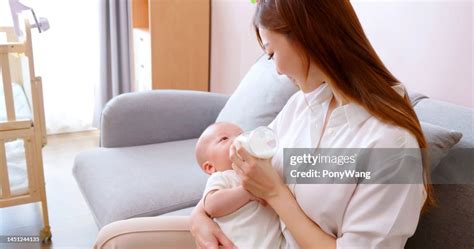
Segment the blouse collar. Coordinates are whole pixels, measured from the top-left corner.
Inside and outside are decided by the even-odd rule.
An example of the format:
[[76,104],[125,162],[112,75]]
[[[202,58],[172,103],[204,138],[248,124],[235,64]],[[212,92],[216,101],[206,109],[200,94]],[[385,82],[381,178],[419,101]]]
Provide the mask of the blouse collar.
[[327,83],[322,83],[319,87],[314,90],[310,92],[306,93],[303,92],[305,98],[309,105],[320,105],[331,100],[333,94],[331,89]]
[[[365,108],[358,104],[353,102],[352,102],[336,107],[331,115],[331,121],[328,125],[328,128],[340,125],[344,122],[348,122],[350,129],[356,129],[361,124],[372,116]],[[331,87],[327,83],[323,83],[316,89],[311,92],[307,93],[303,93],[305,98],[307,102],[310,106],[317,106],[328,105],[332,98],[333,94]],[[402,96],[405,96],[405,88],[402,84],[398,84],[392,87],[394,90]]]

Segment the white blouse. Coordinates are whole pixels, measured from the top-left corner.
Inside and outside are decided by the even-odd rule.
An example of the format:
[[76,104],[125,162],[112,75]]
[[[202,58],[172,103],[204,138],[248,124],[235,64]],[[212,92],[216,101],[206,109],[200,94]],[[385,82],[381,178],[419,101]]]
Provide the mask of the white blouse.
[[[308,217],[314,221],[325,232],[336,239],[337,248],[365,249],[376,248],[403,248],[408,238],[414,234],[417,226],[421,209],[426,198],[426,194],[423,184],[292,184],[288,185],[299,205]],[[354,103],[349,103],[335,108],[328,121],[326,129],[320,142],[320,148],[419,148],[416,138],[405,129],[385,123],[372,115],[359,105]],[[279,140],[279,152],[272,158],[272,163],[281,176],[283,168],[283,148],[315,148],[320,138],[324,119],[330,102],[333,96],[330,86],[325,83],[315,90],[309,93],[298,92],[293,95],[269,127],[275,131]],[[297,244],[282,220],[281,227],[285,240],[285,248],[298,248]],[[421,156],[418,164],[413,166],[414,170],[422,171]],[[393,88],[403,96],[404,90],[402,85]]]

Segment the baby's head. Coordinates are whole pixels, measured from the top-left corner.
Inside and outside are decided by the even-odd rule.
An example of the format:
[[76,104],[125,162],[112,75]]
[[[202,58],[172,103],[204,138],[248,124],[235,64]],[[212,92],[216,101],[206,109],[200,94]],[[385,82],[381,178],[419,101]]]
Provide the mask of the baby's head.
[[217,171],[223,171],[232,169],[232,163],[229,157],[229,150],[235,138],[243,132],[241,128],[234,124],[223,122],[219,122],[207,127],[198,140],[195,151],[197,162],[206,173],[211,174]]

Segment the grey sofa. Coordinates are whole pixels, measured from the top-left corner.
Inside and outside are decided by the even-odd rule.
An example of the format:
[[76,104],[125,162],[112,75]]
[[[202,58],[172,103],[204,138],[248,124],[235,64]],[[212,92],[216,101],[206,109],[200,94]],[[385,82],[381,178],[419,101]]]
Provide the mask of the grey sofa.
[[[124,94],[115,98],[108,103],[103,111],[101,125],[100,148],[82,152],[75,159],[73,173],[99,227],[103,226],[115,221],[137,217],[164,215],[185,215],[190,213],[194,205],[199,201],[208,176],[201,171],[194,159],[194,145],[204,129],[217,120],[233,121],[248,129],[261,125],[266,125],[275,117],[286,101],[297,90],[289,82],[277,75],[272,64],[264,59],[260,59],[251,69],[231,98],[220,94],[193,91],[161,90],[147,92]],[[466,177],[466,172],[472,172],[473,161],[472,156],[458,156],[454,151],[463,148],[472,149],[474,145],[473,121],[474,110],[428,98],[420,94],[409,94],[418,116],[421,120],[464,133],[462,140],[454,146],[453,152],[448,153],[433,172],[433,176],[440,182],[464,184],[440,184],[434,185],[440,205],[422,217],[415,235],[409,239],[406,248],[472,248],[474,244],[474,185],[470,182],[472,175]],[[222,110],[228,108],[230,104],[246,110],[245,114],[241,114]],[[260,91],[248,91],[248,85],[259,84]]]

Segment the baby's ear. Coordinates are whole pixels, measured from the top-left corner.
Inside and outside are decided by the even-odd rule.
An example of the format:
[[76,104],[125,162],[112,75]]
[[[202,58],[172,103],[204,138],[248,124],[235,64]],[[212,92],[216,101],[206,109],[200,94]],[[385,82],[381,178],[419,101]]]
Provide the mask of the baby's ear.
[[215,172],[216,172],[216,168],[208,161],[207,161],[203,163],[203,168],[206,173],[210,175],[211,174]]

